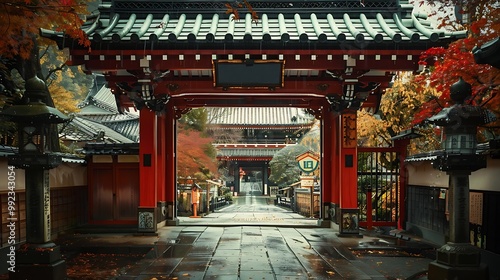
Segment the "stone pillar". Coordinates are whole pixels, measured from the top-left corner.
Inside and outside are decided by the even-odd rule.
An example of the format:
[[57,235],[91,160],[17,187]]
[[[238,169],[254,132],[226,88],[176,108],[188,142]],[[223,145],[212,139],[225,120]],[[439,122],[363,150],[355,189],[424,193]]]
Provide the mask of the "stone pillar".
[[487,265],[481,264],[480,257],[480,249],[470,244],[469,227],[469,171],[448,171],[449,179],[448,206],[450,214],[450,231],[449,242],[437,250],[437,260],[429,264],[429,270],[428,279],[432,280],[451,279],[463,280],[472,279],[484,280],[489,279]]
[[31,279],[35,274],[38,279],[66,279],[66,264],[62,257],[59,246],[51,242],[50,203],[49,171],[39,167],[31,167],[26,169],[26,175],[25,179],[26,189],[26,244],[16,251],[16,262],[15,273],[10,274],[9,279]]
[[445,139],[442,144],[444,151],[432,163],[434,168],[442,171],[446,171],[449,176],[449,197],[448,204],[450,215],[450,242],[438,249],[436,261],[429,264],[429,272],[428,279],[432,280],[449,279],[463,280],[468,279],[489,279],[487,266],[480,263],[481,251],[470,243],[469,230],[469,176],[472,172],[486,167],[486,155],[476,153],[477,145],[477,127],[495,121],[497,117],[490,111],[477,106],[473,106],[465,103],[468,98],[472,96],[472,86],[461,78],[459,80],[450,87],[450,97],[455,104],[451,107],[445,108],[437,114],[427,119],[428,123],[444,127]]
[[470,173],[461,171],[462,172],[456,171],[457,172],[449,171],[449,190],[448,197],[449,209],[454,209],[450,213],[450,242],[455,243],[470,243],[469,228],[469,177]]

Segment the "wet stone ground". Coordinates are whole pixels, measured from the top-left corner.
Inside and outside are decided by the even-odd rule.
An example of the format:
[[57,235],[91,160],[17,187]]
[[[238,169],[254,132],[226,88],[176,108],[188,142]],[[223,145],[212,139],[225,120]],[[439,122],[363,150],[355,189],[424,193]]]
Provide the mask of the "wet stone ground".
[[317,220],[301,217],[291,211],[269,204],[266,197],[238,197],[233,204],[204,218],[180,220],[180,225],[160,228],[157,236],[139,236],[131,234],[115,234],[75,235],[56,241],[60,245],[67,263],[69,279],[112,279],[116,280],[191,279],[200,280],[204,279],[235,280],[266,279],[278,280],[291,279],[307,280],[312,279],[352,279],[356,280],[373,279],[417,279],[435,257],[431,248],[426,248],[417,243],[413,244],[404,244],[398,239],[365,236],[361,238],[349,237],[339,237],[334,229],[317,227]]
[[122,274],[133,266],[134,264],[145,256],[144,254],[130,254],[98,253],[85,253],[74,253],[70,255],[63,256],[66,260],[68,280],[96,280],[113,279]]

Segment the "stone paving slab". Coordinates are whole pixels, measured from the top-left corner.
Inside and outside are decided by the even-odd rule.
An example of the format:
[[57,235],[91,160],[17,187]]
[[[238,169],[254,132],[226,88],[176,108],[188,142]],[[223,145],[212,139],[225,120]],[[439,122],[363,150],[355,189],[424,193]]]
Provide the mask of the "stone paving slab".
[[[212,218],[191,219],[184,218],[188,224],[180,225],[159,228],[156,236],[125,234],[83,234],[70,236],[68,240],[60,239],[66,248],[86,250],[90,248],[96,248],[102,251],[125,252],[143,252],[144,258],[138,261],[134,259],[135,264],[127,268],[123,268],[115,280],[206,279],[237,280],[264,279],[284,280],[293,279],[307,280],[316,279],[362,279],[406,279],[428,268],[428,263],[434,259],[427,254],[397,254],[388,250],[399,250],[401,245],[410,246],[408,253],[430,247],[417,238],[402,243],[395,237],[366,233],[362,238],[346,237],[339,237],[335,229],[318,227],[318,220],[299,217],[287,210],[271,205],[250,206],[236,205],[226,208],[234,213],[216,212]],[[259,224],[238,222],[241,220],[260,220]],[[500,266],[490,265],[491,271],[498,271]],[[214,226],[206,222],[211,220],[218,221]],[[249,213],[245,211],[261,211],[258,213]],[[88,279],[95,279],[90,274]],[[260,200],[250,199],[255,202]]]

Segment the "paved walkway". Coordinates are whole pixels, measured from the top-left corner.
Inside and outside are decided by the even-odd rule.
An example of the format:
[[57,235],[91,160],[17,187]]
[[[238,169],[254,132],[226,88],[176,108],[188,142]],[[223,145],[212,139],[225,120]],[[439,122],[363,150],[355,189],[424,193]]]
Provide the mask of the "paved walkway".
[[[151,252],[134,266],[117,279],[292,279],[407,279],[427,269],[427,265],[432,260],[424,255],[411,255],[403,249],[392,246],[390,242],[381,242],[376,238],[368,237],[360,238],[339,238],[331,229],[319,228],[290,228],[250,226],[213,227],[197,226],[162,228]],[[426,246],[423,250],[430,249]]]
[[240,225],[266,225],[306,227],[315,227],[319,224],[317,219],[307,218],[284,207],[275,206],[273,200],[266,196],[243,196],[239,197],[235,197],[233,203],[214,212],[204,216],[200,219],[187,217],[178,217],[179,225],[198,225],[217,226]]
[[[262,197],[248,197],[237,199],[234,204],[202,218],[179,217],[180,225],[160,228],[156,236],[145,236],[130,234],[77,234],[64,237],[59,241],[63,248],[73,247],[81,252],[103,252],[134,256],[129,263],[135,263],[121,268],[115,279],[123,280],[140,279],[209,279],[234,280],[267,279],[279,280],[288,279],[426,279],[426,271],[429,263],[435,259],[435,252],[433,246],[414,238],[408,241],[391,236],[377,234],[377,232],[362,232],[364,237],[339,237],[334,229],[317,227],[317,220],[302,217],[283,208],[271,205]],[[88,279],[98,279],[90,269]]]

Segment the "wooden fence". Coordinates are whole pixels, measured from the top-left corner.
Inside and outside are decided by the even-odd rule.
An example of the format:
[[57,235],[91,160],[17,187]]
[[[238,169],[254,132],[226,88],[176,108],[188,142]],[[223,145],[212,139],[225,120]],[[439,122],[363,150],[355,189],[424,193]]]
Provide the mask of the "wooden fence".
[[[308,191],[302,191],[298,189],[295,192],[295,205],[294,210],[298,213],[302,215],[307,217],[311,217],[311,193]],[[319,215],[320,197],[318,192],[314,192],[312,202],[313,200],[313,217],[319,217]]]

